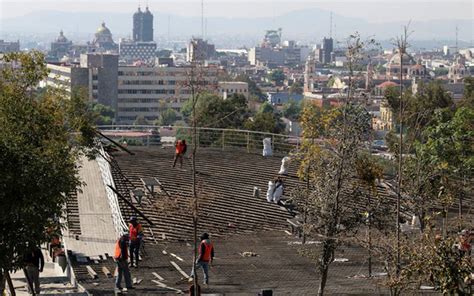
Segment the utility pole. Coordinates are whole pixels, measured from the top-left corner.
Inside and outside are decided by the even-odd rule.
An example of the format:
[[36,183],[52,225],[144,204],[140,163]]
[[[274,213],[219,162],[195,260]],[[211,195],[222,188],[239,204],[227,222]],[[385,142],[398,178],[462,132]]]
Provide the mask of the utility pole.
[[204,0],[201,0],[201,36],[204,41]]

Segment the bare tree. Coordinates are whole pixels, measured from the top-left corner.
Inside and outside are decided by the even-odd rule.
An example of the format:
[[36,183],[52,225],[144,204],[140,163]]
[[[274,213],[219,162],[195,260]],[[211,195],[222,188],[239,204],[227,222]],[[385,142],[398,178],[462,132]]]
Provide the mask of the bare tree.
[[407,54],[408,43],[408,39],[411,33],[409,32],[410,21],[403,29],[401,36],[397,37],[395,43],[397,47],[400,60],[400,71],[399,75],[400,79],[400,83],[399,118],[399,135],[398,170],[397,191],[396,214],[396,237],[397,243],[396,254],[396,274],[399,275],[400,271],[400,258],[401,254],[400,247],[400,206],[401,200],[402,182],[402,178],[403,170],[402,172],[403,154],[403,114],[404,110],[403,91],[403,80],[404,70],[403,59],[405,54]]

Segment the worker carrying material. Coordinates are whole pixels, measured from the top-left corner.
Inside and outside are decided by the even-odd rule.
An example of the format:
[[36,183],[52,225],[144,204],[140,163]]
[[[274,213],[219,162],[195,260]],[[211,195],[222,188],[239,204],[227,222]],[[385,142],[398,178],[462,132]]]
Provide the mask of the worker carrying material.
[[282,159],[280,170],[278,173],[280,175],[288,175],[288,171],[290,160],[291,160],[290,157],[286,156]]

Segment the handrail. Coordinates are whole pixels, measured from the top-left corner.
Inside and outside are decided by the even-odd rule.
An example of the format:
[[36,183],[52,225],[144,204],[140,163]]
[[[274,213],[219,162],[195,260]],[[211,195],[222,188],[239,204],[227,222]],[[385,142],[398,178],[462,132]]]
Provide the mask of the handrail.
[[[266,132],[236,129],[216,128],[204,127],[197,127],[198,130],[224,131],[242,132],[243,133],[259,134],[271,136],[285,137],[295,139],[300,139],[300,137],[296,136],[281,134],[272,133]],[[113,129],[120,128],[143,129],[167,129],[171,127],[169,126],[143,125],[100,125],[96,127],[100,130]],[[192,127],[180,126],[170,126],[174,129],[192,129]]]

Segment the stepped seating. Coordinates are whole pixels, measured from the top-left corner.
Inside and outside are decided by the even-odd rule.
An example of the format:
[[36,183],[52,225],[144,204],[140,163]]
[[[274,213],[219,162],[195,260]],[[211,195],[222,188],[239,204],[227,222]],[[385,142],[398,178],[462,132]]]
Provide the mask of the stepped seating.
[[67,197],[66,204],[67,226],[69,233],[73,234],[74,235],[81,235],[81,228],[79,214],[77,195],[76,191],[70,193]]
[[[266,201],[264,197],[253,198],[253,186],[259,187],[262,193],[266,192],[268,181],[274,178],[279,170],[281,158],[277,157],[265,158],[255,154],[247,154],[243,157],[235,152],[223,152],[219,150],[201,149],[196,160],[198,174],[197,178],[200,209],[199,231],[207,231],[217,236],[229,233],[244,233],[262,229],[286,229],[286,219],[292,217],[284,208]],[[191,174],[190,162],[186,159],[185,170],[172,167],[173,149],[145,149],[136,152],[135,157],[120,153],[113,154],[118,166],[113,166],[113,175],[118,191],[124,196],[130,199],[130,191],[133,187],[140,188],[144,186],[139,178],[150,177],[157,177],[171,197],[167,199],[165,193],[158,193],[156,198],[147,197],[154,205],[143,201],[141,206],[137,206],[154,224],[152,231],[155,238],[159,239],[190,240],[193,232],[190,202],[192,201]],[[288,194],[298,183],[297,178],[286,178],[285,189]],[[133,211],[121,200],[122,214],[126,217],[133,215]],[[294,175],[295,169],[289,173]]]

